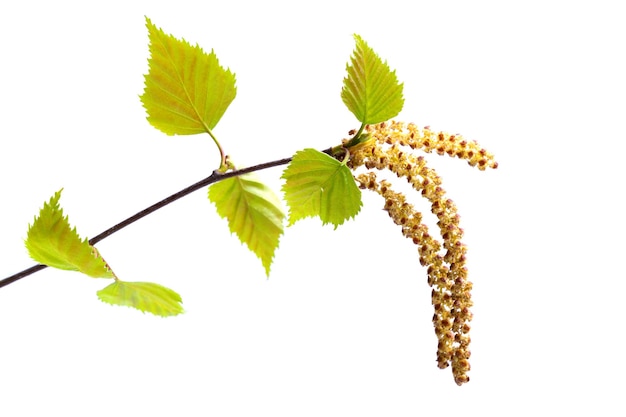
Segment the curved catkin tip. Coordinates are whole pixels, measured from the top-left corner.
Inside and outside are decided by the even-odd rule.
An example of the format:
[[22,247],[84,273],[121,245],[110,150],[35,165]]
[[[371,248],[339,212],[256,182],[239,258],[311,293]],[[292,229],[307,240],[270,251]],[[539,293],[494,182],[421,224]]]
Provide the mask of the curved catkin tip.
[[435,153],[466,160],[470,166],[476,167],[482,171],[488,168],[495,169],[499,166],[493,155],[480,146],[474,139],[469,141],[459,134],[450,134],[442,131],[434,132],[427,126],[421,129],[413,123],[391,121],[368,126],[368,131],[379,144],[395,145],[415,149],[420,149],[427,153]]

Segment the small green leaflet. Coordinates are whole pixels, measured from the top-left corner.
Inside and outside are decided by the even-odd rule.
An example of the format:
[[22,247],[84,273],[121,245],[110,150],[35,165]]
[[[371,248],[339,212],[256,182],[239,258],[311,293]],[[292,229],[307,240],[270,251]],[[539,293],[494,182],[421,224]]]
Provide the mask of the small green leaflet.
[[356,47],[351,58],[351,63],[346,66],[348,75],[345,79],[341,95],[343,102],[362,124],[373,124],[388,120],[398,115],[404,106],[403,89],[403,84],[399,83],[395,73],[367,44],[361,37],[355,34]]
[[182,300],[179,294],[172,290],[155,283],[143,282],[128,282],[118,280],[96,293],[99,299],[109,304],[133,307],[143,312],[148,312],[161,317],[174,316],[184,312],[181,304]]
[[208,132],[214,128],[236,95],[235,76],[230,70],[222,68],[214,52],[207,54],[198,45],[192,46],[187,42],[166,34],[146,18],[150,44],[149,72],[145,77],[145,88],[141,100],[148,114],[148,121],[156,128],[169,135],[188,135]]
[[114,274],[95,248],[89,244],[87,239],[81,239],[76,230],[69,225],[67,216],[63,217],[63,211],[58,204],[62,190],[59,190],[41,209],[39,215],[29,227],[25,244],[31,258],[42,264],[64,270],[78,271],[95,278],[115,278]]
[[208,194],[209,200],[215,204],[218,214],[223,218],[227,219],[231,233],[236,233],[241,242],[246,244],[250,250],[260,258],[268,276],[275,251],[279,243],[279,239],[283,232],[283,220],[285,216],[279,198],[273,193],[271,189],[258,180],[253,174],[245,174],[220,181],[210,186]]
[[319,216],[323,224],[332,223],[336,228],[347,220],[357,215],[362,205],[361,194],[349,168],[344,164],[326,154],[313,149],[305,149],[296,153],[281,177],[286,180],[282,188],[289,207],[289,222],[290,226],[302,218]]

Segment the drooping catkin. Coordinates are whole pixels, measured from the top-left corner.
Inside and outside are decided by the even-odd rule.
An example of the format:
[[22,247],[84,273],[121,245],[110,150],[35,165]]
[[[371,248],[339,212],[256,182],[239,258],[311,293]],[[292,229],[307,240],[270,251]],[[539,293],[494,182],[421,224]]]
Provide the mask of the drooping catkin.
[[[487,168],[498,168],[493,156],[473,141],[469,143],[459,135],[436,134],[427,128],[419,129],[414,125],[391,121],[367,127],[368,140],[351,148],[349,165],[353,170],[363,165],[368,171],[355,177],[361,188],[371,190],[381,195],[385,200],[384,208],[395,223],[400,226],[403,234],[417,246],[421,265],[427,267],[428,282],[432,289],[431,299],[434,310],[433,323],[438,341],[437,360],[439,368],[451,366],[455,381],[459,386],[469,381],[467,373],[470,369],[469,336],[472,304],[471,295],[472,283],[467,279],[466,256],[466,246],[462,243],[463,231],[459,225],[460,220],[455,203],[448,198],[441,184],[441,179],[433,169],[427,166],[424,156],[415,156],[412,151],[418,149],[428,152],[434,151],[467,160],[469,164],[483,170]],[[431,211],[436,217],[442,242],[431,235],[427,227],[422,221],[422,214],[406,201],[406,196],[393,190],[389,181],[377,179],[374,170],[389,170],[400,178],[405,178],[415,190],[430,202]]]

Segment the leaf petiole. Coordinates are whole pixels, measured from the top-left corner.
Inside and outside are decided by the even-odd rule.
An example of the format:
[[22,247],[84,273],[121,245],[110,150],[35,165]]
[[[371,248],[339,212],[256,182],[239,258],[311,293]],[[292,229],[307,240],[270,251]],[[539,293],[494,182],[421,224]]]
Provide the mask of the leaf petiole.
[[362,133],[366,125],[366,123],[362,123],[358,131],[349,141],[344,144],[343,145],[344,148],[348,148],[356,145],[362,142]]
[[228,155],[226,155],[222,147],[214,134],[207,124],[203,121],[202,123],[204,128],[209,135],[212,139],[217,147],[220,154],[220,164],[217,170],[218,172],[223,173],[230,169],[231,165],[228,160]]

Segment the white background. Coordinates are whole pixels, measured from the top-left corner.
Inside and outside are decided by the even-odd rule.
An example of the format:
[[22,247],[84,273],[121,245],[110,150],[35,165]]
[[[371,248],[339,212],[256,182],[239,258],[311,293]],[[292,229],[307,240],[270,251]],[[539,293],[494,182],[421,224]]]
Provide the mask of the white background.
[[[358,33],[393,67],[405,85],[406,105],[398,119],[474,138],[496,155],[500,169],[482,173],[457,160],[431,157],[462,217],[474,290],[471,383],[456,387],[450,371],[436,368],[430,292],[415,249],[385,215],[379,196],[367,194],[359,217],[334,231],[317,220],[305,220],[286,230],[268,281],[258,260],[235,239],[201,190],[140,221],[97,245],[120,279],[159,282],[182,294],[186,314],[166,320],[97,301],[95,293],[109,282],[47,269],[0,290],[0,416],[63,416],[260,416],[567,415],[624,415],[624,221],[623,184],[625,81],[623,12],[618,1],[456,2],[358,1],[323,2],[130,1],[90,2],[3,2],[0,8],[0,179],[2,187],[0,226],[0,279],[33,265],[22,244],[28,225],[45,200],[63,186],[62,207],[83,236],[92,236],[149,205],[209,175],[217,163],[217,151],[207,135],[168,137],[149,126],[139,100],[149,57],[144,15],[168,32],[215,51],[222,62],[237,74],[238,95],[215,131],[237,165],[244,166],[285,157],[304,147],[324,148],[337,143],[358,125],[339,97],[346,62],[355,45],[351,34]],[[261,174],[278,191],[280,167]]]

